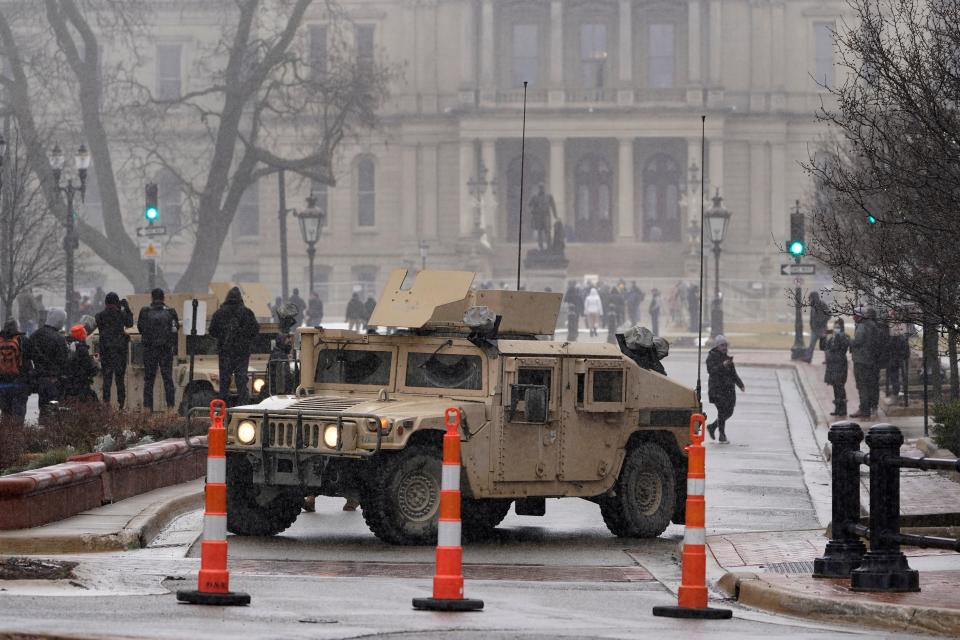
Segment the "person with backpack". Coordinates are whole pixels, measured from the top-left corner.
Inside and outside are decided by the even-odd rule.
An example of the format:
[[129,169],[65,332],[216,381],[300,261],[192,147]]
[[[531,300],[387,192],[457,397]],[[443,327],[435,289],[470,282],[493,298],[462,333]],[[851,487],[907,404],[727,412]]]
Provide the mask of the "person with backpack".
[[143,408],[149,412],[153,412],[153,388],[158,369],[164,384],[166,408],[172,408],[175,403],[175,390],[172,374],[172,366],[180,324],[176,310],[166,306],[164,302],[165,297],[163,289],[157,288],[151,291],[151,304],[141,309],[137,322],[137,327],[140,334],[143,347],[144,387]]
[[109,404],[111,399],[111,387],[115,381],[119,408],[123,410],[125,403],[125,374],[128,356],[129,337],[124,329],[134,326],[133,314],[126,299],[121,300],[115,292],[109,292],[105,298],[105,308],[95,315],[95,323],[99,331],[99,340],[97,348],[102,370],[102,394],[104,403]]
[[39,397],[41,416],[46,415],[54,408],[53,404],[62,401],[62,392],[61,383],[68,357],[67,341],[61,332],[66,321],[66,312],[61,308],[50,308],[46,313],[44,324],[27,339],[24,352],[26,357],[32,362],[34,369],[33,381]]
[[3,326],[0,336],[0,421],[21,424],[25,421],[27,400],[29,395],[29,361],[24,356],[24,342],[25,334],[20,331],[17,321],[11,318]]
[[253,312],[244,304],[241,291],[237,286],[229,290],[223,303],[213,315],[209,327],[209,334],[217,340],[218,348],[220,397],[226,401],[229,393],[231,378],[235,381],[239,405],[249,402],[248,381],[248,367],[253,341],[259,333],[260,327]]
[[70,337],[68,341],[69,354],[64,373],[63,384],[64,398],[68,400],[74,400],[79,403],[94,402],[98,399],[92,388],[94,380],[100,369],[91,355],[87,341],[87,333],[84,325],[76,325],[70,328]]

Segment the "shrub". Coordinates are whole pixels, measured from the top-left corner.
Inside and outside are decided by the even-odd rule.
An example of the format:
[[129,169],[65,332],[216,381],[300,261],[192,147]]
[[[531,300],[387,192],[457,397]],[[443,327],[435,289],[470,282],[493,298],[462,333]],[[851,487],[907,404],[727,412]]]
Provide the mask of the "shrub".
[[949,450],[956,455],[960,454],[960,401],[936,404],[933,408],[933,416],[934,423],[931,428],[933,439],[938,447]]

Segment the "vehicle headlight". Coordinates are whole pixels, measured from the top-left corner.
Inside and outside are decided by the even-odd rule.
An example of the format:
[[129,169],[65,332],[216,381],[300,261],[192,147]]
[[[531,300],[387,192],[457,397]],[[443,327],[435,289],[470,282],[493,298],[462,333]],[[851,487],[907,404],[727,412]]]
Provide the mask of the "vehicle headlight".
[[256,439],[256,426],[254,422],[250,420],[243,420],[238,425],[236,434],[239,442],[244,445],[252,444]]
[[254,393],[259,394],[263,390],[266,385],[266,379],[259,377],[253,379],[252,386]]
[[323,440],[326,447],[331,449],[335,449],[338,443],[337,424],[329,424],[325,426],[323,433]]

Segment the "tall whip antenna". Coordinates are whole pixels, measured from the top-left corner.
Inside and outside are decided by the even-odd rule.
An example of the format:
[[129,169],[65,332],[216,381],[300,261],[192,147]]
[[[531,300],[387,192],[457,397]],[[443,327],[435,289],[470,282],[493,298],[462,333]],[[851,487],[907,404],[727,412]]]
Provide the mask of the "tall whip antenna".
[[706,115],[701,115],[701,159],[700,192],[701,197],[700,218],[700,249],[699,282],[698,335],[698,348],[696,394],[702,411],[702,382],[701,378],[702,356],[704,277],[704,257],[705,205],[704,179],[705,171],[705,125]]
[[527,89],[528,81],[523,81],[523,105],[521,146],[520,185],[519,222],[518,229],[517,258],[517,279],[516,290],[519,291],[521,286],[522,241],[523,225],[523,218],[525,161],[525,129],[526,115]]

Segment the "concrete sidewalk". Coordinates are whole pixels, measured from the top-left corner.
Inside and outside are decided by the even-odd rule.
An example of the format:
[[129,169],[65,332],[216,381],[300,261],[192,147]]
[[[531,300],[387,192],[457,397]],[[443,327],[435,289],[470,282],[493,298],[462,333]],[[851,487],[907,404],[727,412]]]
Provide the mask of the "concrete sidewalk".
[[[726,573],[718,582],[719,588],[742,604],[775,613],[834,623],[838,622],[895,630],[960,635],[960,553],[904,547],[911,567],[920,571],[921,593],[859,593],[849,590],[849,579],[815,579],[811,577],[814,559],[822,555],[827,539],[824,530],[746,533],[711,536],[706,540],[713,558]],[[739,367],[782,367],[794,370],[815,425],[813,434],[824,455],[824,464],[828,469],[830,451],[827,436],[829,425],[839,419],[828,415],[833,408],[832,389],[822,382],[824,368],[816,357],[813,364],[791,361],[788,353],[769,351],[737,351],[736,356]],[[960,517],[960,485],[937,473],[905,470],[901,474],[901,514],[921,520],[952,522]],[[887,422],[899,426],[908,440],[902,454],[920,458],[926,454],[916,447],[916,440],[923,435],[922,418],[887,418],[882,415],[873,422],[858,421],[865,431],[876,422]],[[865,512],[869,504],[869,478],[862,475],[861,507]],[[856,407],[856,392],[850,377],[847,390],[851,407]],[[935,534],[954,537],[954,530]]]
[[144,547],[176,517],[186,512],[202,508],[205,482],[204,477],[190,482],[169,486],[86,511],[71,517],[39,527],[0,532],[0,553],[15,554],[59,554],[112,551]]

